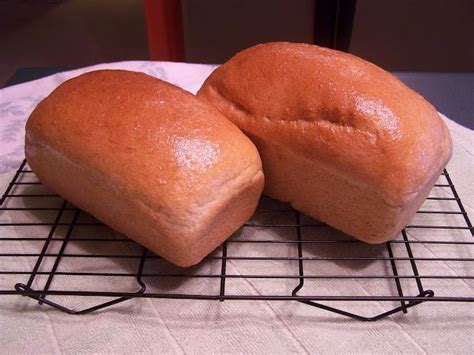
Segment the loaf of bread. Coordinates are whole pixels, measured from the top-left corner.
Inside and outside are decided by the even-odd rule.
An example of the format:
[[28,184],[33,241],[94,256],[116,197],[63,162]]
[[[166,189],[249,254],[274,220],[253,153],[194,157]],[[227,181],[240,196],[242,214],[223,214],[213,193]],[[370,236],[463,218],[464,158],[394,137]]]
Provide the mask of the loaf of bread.
[[112,70],[104,70],[87,73],[63,83],[37,106],[29,118],[26,127],[25,153],[28,163],[43,184],[109,226],[131,238],[167,260],[180,266],[190,266],[196,264],[239,228],[254,212],[263,188],[263,176],[261,163],[256,147],[239,129],[208,103],[173,85],[141,73]]
[[209,101],[249,136],[259,149],[266,181],[264,193],[279,200],[288,201],[297,209],[361,240],[371,243],[380,243],[394,238],[409,221],[423,202],[452,154],[452,142],[446,126],[433,106],[390,74],[376,66],[352,55],[312,45],[288,43],[268,43],[250,48],[239,53],[214,71],[199,90],[198,96]]

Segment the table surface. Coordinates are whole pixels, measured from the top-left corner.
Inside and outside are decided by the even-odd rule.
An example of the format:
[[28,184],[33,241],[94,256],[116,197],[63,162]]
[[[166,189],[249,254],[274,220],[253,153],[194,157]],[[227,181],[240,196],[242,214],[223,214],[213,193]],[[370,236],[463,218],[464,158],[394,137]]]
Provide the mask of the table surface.
[[[407,85],[421,94],[441,112],[456,122],[470,129],[474,129],[474,73],[451,73],[429,72],[393,72],[394,75]],[[22,68],[16,71],[14,75],[5,83],[5,87],[37,79],[60,72],[69,70],[72,68],[60,67],[49,67],[47,68],[35,67],[29,68]]]
[[394,75],[398,77],[401,81],[421,94],[440,111],[456,122],[470,129],[474,129],[474,73],[435,73],[413,72],[395,72]]

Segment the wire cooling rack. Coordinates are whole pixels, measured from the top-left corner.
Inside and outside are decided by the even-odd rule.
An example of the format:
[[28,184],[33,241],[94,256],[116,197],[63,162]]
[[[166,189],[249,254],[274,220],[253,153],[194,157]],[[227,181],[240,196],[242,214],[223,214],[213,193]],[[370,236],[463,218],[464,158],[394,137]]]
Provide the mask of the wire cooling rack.
[[207,300],[242,300],[295,301],[360,320],[373,321],[398,312],[407,313],[409,308],[427,301],[474,302],[474,278],[472,268],[474,245],[472,225],[447,171],[443,173],[423,206],[397,239],[381,245],[369,245],[355,240],[293,209],[288,205],[263,197],[255,214],[242,228],[197,266],[189,268],[180,268],[172,265],[135,243],[110,229],[42,186],[24,160],[0,200],[0,295],[22,295],[71,314],[86,314],[136,297]]

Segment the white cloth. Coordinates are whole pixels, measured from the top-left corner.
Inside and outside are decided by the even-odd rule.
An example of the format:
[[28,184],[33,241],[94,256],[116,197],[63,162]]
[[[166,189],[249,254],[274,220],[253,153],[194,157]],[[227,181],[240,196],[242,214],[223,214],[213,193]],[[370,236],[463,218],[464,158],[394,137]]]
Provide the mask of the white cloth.
[[[360,322],[295,302],[209,301],[153,299],[135,299],[83,316],[74,316],[65,314],[27,298],[0,295],[0,349],[4,352],[36,352],[47,353],[76,352],[237,353],[281,353],[296,352],[321,353],[472,353],[474,346],[472,334],[474,314],[473,303],[425,303],[410,309],[406,315],[400,313],[375,323]],[[145,72],[176,84],[194,93],[213,69],[213,66],[162,62],[122,62],[94,66],[63,73],[0,90],[0,188],[2,192],[23,158],[24,123],[34,106],[61,82],[86,71],[102,68],[118,68]],[[474,133],[446,118],[454,143],[454,156],[447,167],[470,217],[474,217],[473,154]],[[353,281],[348,288],[342,290],[340,281],[328,280],[313,287],[307,285],[307,292],[340,295],[379,295],[381,285],[367,280]],[[233,293],[261,293],[269,290],[280,289],[287,294],[296,286],[297,280],[280,281],[248,279],[242,280],[228,281],[227,291]],[[284,261],[271,261],[255,270],[256,263],[233,261],[228,264],[228,272],[235,274],[279,273],[295,274],[295,265]],[[384,272],[374,263],[365,265],[326,261],[313,267],[312,273],[320,272],[359,275]],[[427,284],[438,294],[473,296],[473,282],[428,280]],[[230,255],[286,255],[295,251],[271,245],[267,249],[261,245],[254,244],[250,250],[246,245],[233,244],[228,247]],[[164,281],[164,286],[156,285],[151,291],[165,290],[178,292],[183,290],[215,292],[212,281],[192,281],[179,283]],[[454,250],[422,246],[414,251],[417,257],[447,257],[446,252],[455,252],[457,257],[473,258],[474,250],[471,244]],[[373,316],[397,303],[370,302],[358,304],[332,302],[333,306]],[[429,264],[436,270],[429,270],[432,274],[472,275],[472,263],[441,262]],[[85,258],[85,265],[68,265],[67,260],[62,261],[62,270],[92,267],[107,271],[127,269],[126,265],[105,260],[103,265],[96,265]],[[0,257],[0,270],[31,270],[34,260]],[[43,244],[20,243],[16,245],[3,243],[9,248],[0,253],[31,252]],[[120,278],[102,287],[113,291],[118,286],[130,291],[137,287]],[[0,276],[0,289],[5,289],[5,284],[25,281],[25,275]],[[344,255],[344,251],[314,250],[307,248],[304,253],[334,257]],[[253,238],[293,238],[268,231],[254,232]],[[69,306],[79,309],[90,303],[89,299],[64,300]],[[67,252],[97,252],[85,246],[68,245]],[[16,215],[0,211],[0,222],[15,221]],[[468,233],[450,236],[444,231],[443,239],[458,238],[469,241]],[[8,230],[10,237],[24,233],[23,229],[13,227]],[[44,234],[49,228],[34,227],[28,231]],[[207,272],[217,265],[197,267],[197,272]],[[368,247],[361,253],[379,253],[378,247]],[[409,273],[408,265],[400,265],[400,273]],[[31,220],[42,220],[41,215],[26,215]],[[76,280],[72,277],[62,281],[66,284]],[[250,237],[245,230],[240,237]],[[269,217],[259,216],[260,222]],[[421,262],[420,271],[426,273]],[[434,230],[431,239],[437,237]]]

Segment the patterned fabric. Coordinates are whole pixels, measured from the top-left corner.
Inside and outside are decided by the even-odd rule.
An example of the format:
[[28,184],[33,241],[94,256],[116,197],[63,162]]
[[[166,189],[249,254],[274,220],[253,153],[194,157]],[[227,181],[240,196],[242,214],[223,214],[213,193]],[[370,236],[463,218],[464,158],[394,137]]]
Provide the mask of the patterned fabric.
[[[437,302],[419,305],[410,309],[407,315],[398,314],[374,323],[358,322],[296,302],[199,301],[195,300],[136,299],[84,316],[67,315],[25,297],[0,295],[0,348],[2,353],[45,353],[50,354],[73,353],[255,353],[276,354],[299,353],[372,353],[377,354],[472,353],[473,345],[472,329],[474,308],[468,303],[449,303]],[[11,172],[17,169],[23,157],[24,126],[26,119],[37,103],[63,81],[84,72],[101,68],[118,68],[141,71],[169,81],[195,93],[215,66],[161,62],[123,62],[95,66],[59,74],[0,90],[0,172]],[[448,169],[469,216],[474,217],[474,161],[474,132],[444,117],[453,136],[454,154]],[[229,260],[226,271],[239,276],[267,272],[290,274],[297,272],[294,262],[269,260],[257,266],[244,260]],[[305,264],[309,274],[334,273],[363,273],[367,275],[386,272],[378,264],[337,261],[332,264],[317,262]],[[243,278],[227,281],[226,290],[231,293],[294,289],[296,280],[279,280]],[[380,284],[361,279],[341,291],[341,280],[321,280],[314,292],[323,295],[325,290],[334,294],[380,294]],[[228,255],[296,255],[290,244],[280,243],[265,245],[251,244],[251,250],[244,250],[243,242],[229,246]],[[418,258],[446,257],[453,253],[458,257],[472,258],[473,247],[469,245],[458,245],[456,249],[440,245],[418,245],[413,251]],[[395,302],[373,302],[357,303],[345,302],[336,306],[369,316],[400,304]],[[121,267],[134,271],[126,262],[103,259],[99,266],[86,258],[83,265],[69,264],[65,257],[60,266],[61,271],[91,267],[105,271]],[[449,262],[437,262],[432,274],[472,275],[472,264]],[[35,258],[10,257],[0,260],[0,270],[33,270]],[[0,253],[27,253],[38,250],[41,245],[34,241],[16,242],[3,242]],[[0,238],[13,238],[33,230],[45,237],[49,230],[49,226],[17,227],[13,225]],[[214,292],[201,282],[161,282],[169,292],[179,292],[183,286]],[[325,257],[347,255],[346,250],[338,249],[331,254],[331,243],[314,248],[306,247],[304,252]],[[444,294],[455,294],[459,291],[443,280],[427,280]],[[93,253],[98,252],[90,245],[69,243],[67,253]],[[289,238],[290,228],[282,236],[266,229],[252,236],[257,239]],[[136,286],[121,278],[100,286],[103,290]],[[13,285],[28,275],[0,275],[0,285]],[[0,223],[17,222],[15,213],[0,211]],[[87,298],[68,299],[70,307],[84,308]],[[44,213],[26,211],[26,217],[33,220],[46,221]],[[0,174],[0,188],[2,193],[11,177]],[[464,290],[472,290],[473,283],[459,281],[456,285]],[[88,278],[73,287],[85,289],[90,286]],[[288,223],[288,215],[283,214],[272,222]],[[204,265],[195,268],[196,273],[207,272]],[[427,230],[427,236],[436,238],[436,230]],[[114,247],[126,252],[124,244],[114,243]],[[86,228],[88,237],[99,234]],[[28,206],[28,197],[18,202]],[[61,282],[74,281],[65,276]],[[269,216],[259,216],[265,222]]]

